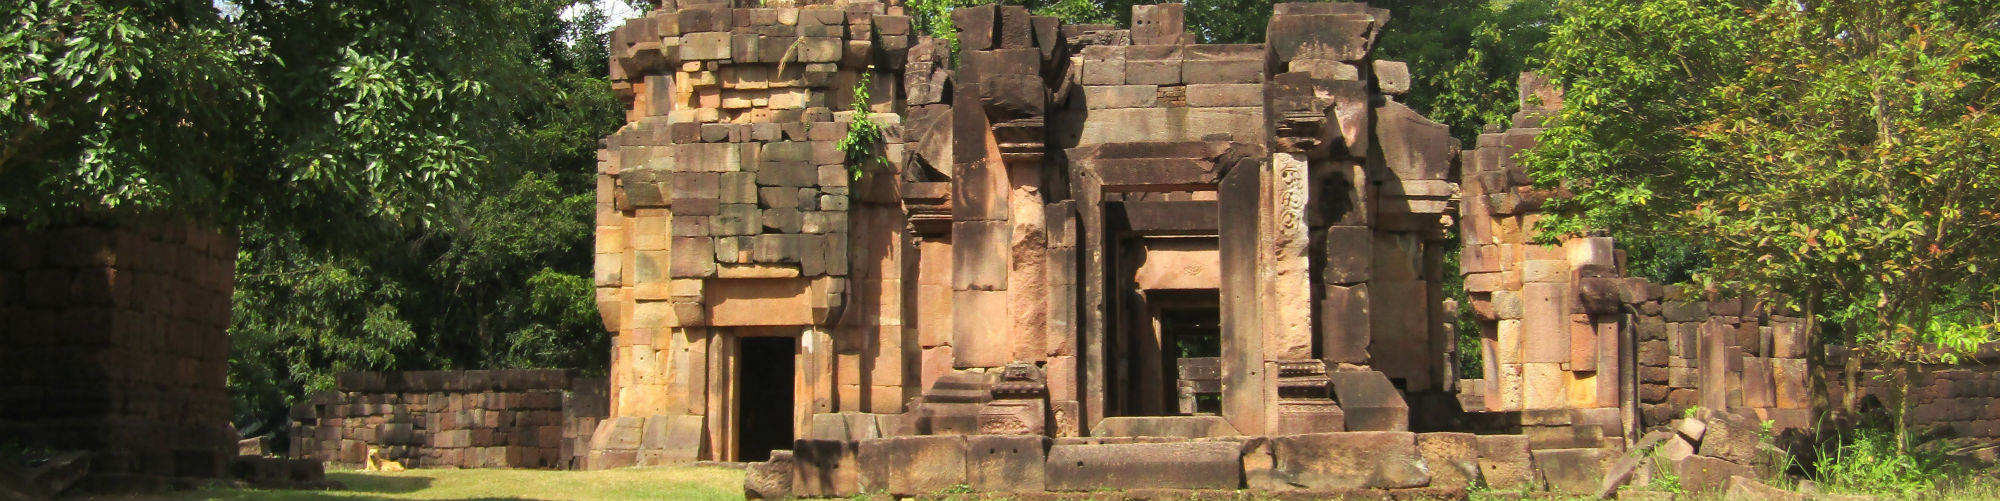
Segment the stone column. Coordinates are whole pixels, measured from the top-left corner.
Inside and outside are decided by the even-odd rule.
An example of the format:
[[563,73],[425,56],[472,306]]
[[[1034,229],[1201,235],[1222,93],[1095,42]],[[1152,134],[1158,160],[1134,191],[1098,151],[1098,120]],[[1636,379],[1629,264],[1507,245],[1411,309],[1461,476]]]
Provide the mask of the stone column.
[[1221,284],[1220,312],[1221,332],[1225,338],[1221,344],[1222,414],[1240,432],[1253,435],[1265,433],[1269,398],[1265,393],[1264,342],[1258,267],[1259,248],[1258,223],[1261,180],[1264,169],[1260,160],[1235,166],[1223,174],[1218,193],[1219,226],[1218,243]]

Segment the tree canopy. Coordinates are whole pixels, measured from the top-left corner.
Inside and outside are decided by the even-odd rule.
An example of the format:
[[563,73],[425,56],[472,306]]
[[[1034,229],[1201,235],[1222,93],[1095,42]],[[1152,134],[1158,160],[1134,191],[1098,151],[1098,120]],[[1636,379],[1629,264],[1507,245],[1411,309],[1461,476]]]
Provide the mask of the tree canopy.
[[411,2],[376,0],[329,2],[268,0],[138,2],[121,0],[35,0],[0,8],[9,29],[0,38],[0,122],[0,219],[40,224],[104,219],[189,218],[241,235],[229,382],[245,419],[274,415],[303,395],[330,387],[335,371],[521,367],[604,368],[609,348],[589,287],[596,142],[622,123],[621,106],[610,92],[601,17],[569,0]]
[[[359,243],[330,242],[314,228],[252,220],[243,226],[244,253],[239,260],[230,378],[240,417],[249,422],[276,415],[299,398],[331,387],[335,372],[347,370],[570,368],[600,373],[608,367],[609,339],[597,315],[590,279],[595,215],[595,169],[598,140],[623,124],[623,108],[610,89],[602,14],[569,1],[510,2],[490,0],[467,10],[435,14],[430,32],[479,36],[450,42],[426,34],[391,52],[424,50],[422,57],[480,66],[463,70],[484,83],[485,95],[505,103],[504,109],[480,109],[479,129],[459,136],[480,155],[461,167],[461,184],[450,198],[430,201],[421,225],[386,211],[355,219],[369,239]],[[346,21],[340,11],[277,15],[285,29],[309,32],[320,23],[377,23],[366,19]],[[365,12],[369,16],[430,15],[396,10]],[[317,54],[304,44],[293,49],[307,59]],[[246,6],[245,22],[256,22],[257,13]],[[582,14],[564,19],[565,9]]]
[[13,4],[5,13],[10,33],[0,37],[0,50],[15,56],[0,61],[0,129],[0,209],[10,217],[38,221],[155,213],[226,223],[249,220],[327,227],[377,215],[421,218],[465,182],[466,168],[483,160],[477,136],[501,129],[490,121],[506,117],[513,91],[493,56],[481,53],[492,44],[517,43],[496,23],[475,22],[500,17],[505,9],[493,3],[319,2],[241,2],[236,17],[226,17],[206,1],[153,2],[48,0]]
[[2000,291],[2000,182],[2000,122],[1992,111],[2000,81],[2000,3],[1987,0],[1861,0],[1818,2],[1646,0],[1612,4],[1566,0],[1542,70],[1566,90],[1564,110],[1528,159],[1536,182],[1571,196],[1552,200],[1542,226],[1551,235],[1606,229],[1626,240],[1674,239],[1706,260],[1694,279],[1712,290],[1789,298],[1790,306],[1826,323],[1827,331],[1882,361],[1944,360],[1992,337]]

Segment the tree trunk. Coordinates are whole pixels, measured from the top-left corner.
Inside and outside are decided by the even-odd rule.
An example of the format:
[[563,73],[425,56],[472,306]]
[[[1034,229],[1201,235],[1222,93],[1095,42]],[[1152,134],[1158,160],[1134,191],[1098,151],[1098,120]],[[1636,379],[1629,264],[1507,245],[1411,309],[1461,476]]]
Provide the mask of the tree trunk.
[[1895,370],[1896,402],[1893,410],[1896,428],[1897,444],[1897,450],[1899,454],[1906,454],[1910,448],[1911,435],[1910,430],[1910,413],[1913,403],[1913,396],[1911,392],[1919,369],[1915,361],[1904,360],[1898,362],[1898,366]]

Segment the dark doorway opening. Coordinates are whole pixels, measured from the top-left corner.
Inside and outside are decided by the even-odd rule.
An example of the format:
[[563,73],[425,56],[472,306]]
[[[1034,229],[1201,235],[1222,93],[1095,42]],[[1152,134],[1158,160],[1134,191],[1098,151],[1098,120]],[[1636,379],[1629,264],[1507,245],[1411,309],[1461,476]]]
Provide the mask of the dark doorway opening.
[[739,409],[736,426],[739,447],[737,461],[755,462],[768,460],[771,450],[789,450],[793,447],[794,427],[793,417],[796,339],[791,337],[739,337],[738,380]]
[[1180,414],[1215,414],[1220,412],[1220,360],[1221,344],[1219,308],[1212,306],[1199,307],[1163,308],[1160,312],[1158,321],[1165,354],[1171,361],[1169,366],[1176,369],[1175,396]]

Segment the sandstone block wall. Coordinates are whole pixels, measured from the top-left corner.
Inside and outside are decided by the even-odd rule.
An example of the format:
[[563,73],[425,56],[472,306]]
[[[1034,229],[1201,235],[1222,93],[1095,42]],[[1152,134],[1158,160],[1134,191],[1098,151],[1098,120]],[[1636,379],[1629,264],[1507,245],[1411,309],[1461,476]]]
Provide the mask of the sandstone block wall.
[[[777,8],[735,8],[728,2],[669,2],[612,33],[612,79],[631,107],[626,128],[606,140],[600,156],[596,276],[599,310],[615,335],[609,398],[617,419],[602,425],[594,449],[619,452],[607,457],[607,466],[643,455],[617,440],[654,423],[687,423],[700,456],[722,458],[734,452],[735,436],[724,432],[739,420],[737,399],[757,389],[737,388],[739,340],[752,337],[791,338],[795,355],[794,428],[801,428],[813,412],[859,411],[897,412],[916,389],[913,370],[903,370],[917,343],[905,331],[902,286],[905,222],[898,192],[904,157],[903,105],[938,101],[946,93],[942,77],[933,85],[923,77],[941,47],[917,40],[899,7],[870,3]],[[883,135],[859,179],[849,171],[847,154],[837,147],[856,115],[852,91],[863,78],[868,81],[866,110]]]
[[42,227],[0,226],[0,441],[25,447],[90,451],[94,486],[108,487],[118,482],[154,483],[168,477],[219,477],[235,451],[225,379],[230,308],[237,243],[233,237],[181,223]]
[[[600,311],[616,336],[611,382],[612,415],[592,437],[606,467],[682,458],[686,450],[648,454],[647,437],[696,437],[695,458],[734,459],[749,420],[773,411],[746,400],[745,371],[793,370],[790,434],[803,438],[826,415],[896,416],[887,435],[1022,431],[1062,437],[1092,435],[1106,418],[1176,413],[1176,359],[1158,319],[1169,308],[1220,314],[1221,356],[1196,364],[1233,427],[1251,433],[1409,429],[1404,392],[1444,396],[1457,381],[1440,285],[1458,149],[1445,128],[1397,101],[1409,88],[1406,68],[1368,55],[1389,13],[1359,3],[1278,5],[1267,44],[1193,44],[1178,4],[1136,6],[1133,29],[1063,24],[1015,5],[968,7],[952,12],[958,51],[912,31],[900,5],[857,2],[763,9],[689,0],[669,3],[613,33],[613,76],[631,104],[627,127],[606,141],[600,164],[597,280]],[[867,74],[871,117],[884,128],[879,155],[857,178],[842,176],[853,163],[833,147],[856,116],[847,94]],[[792,363],[766,366],[771,337],[790,343]]]
[[[1993,345],[1988,345],[1955,365],[1933,364],[1921,366],[1913,385],[1910,418],[1912,429],[1925,431],[1942,427],[1954,437],[2000,438],[2000,371],[1994,365],[2000,358]],[[1895,380],[1893,370],[1873,364],[1864,364],[1854,379],[1860,389],[1857,397],[1864,400],[1871,398],[1882,405],[1893,405],[1891,390]],[[1829,400],[1834,405],[1841,405],[1849,380],[1840,364],[1846,356],[1830,357],[1828,366],[1823,367]],[[1829,353],[1844,353],[1843,347],[1829,347]]]
[[1481,135],[1476,149],[1469,151],[1461,185],[1461,273],[1482,333],[1483,379],[1468,380],[1461,398],[1469,409],[1493,411],[1571,411],[1555,421],[1600,425],[1608,437],[1665,425],[1688,408],[1746,410],[1785,429],[1811,425],[1806,326],[1799,317],[1758,298],[1729,298],[1625,276],[1624,256],[1610,236],[1570,237],[1550,245],[1532,242],[1542,203],[1558,193],[1534,188],[1518,155],[1535,146],[1541,120],[1561,107],[1561,93],[1533,75],[1522,76],[1522,109],[1515,129]]
[[751,493],[764,499],[848,497],[863,493],[884,492],[897,497],[933,496],[966,486],[978,492],[1071,499],[1058,493],[1144,492],[1149,497],[1240,498],[1240,493],[1215,492],[1248,489],[1286,498],[1336,499],[1354,497],[1413,499],[1460,499],[1474,482],[1498,488],[1517,489],[1543,483],[1527,442],[1519,436],[1480,436],[1464,433],[1424,433],[1372,431],[1319,433],[1281,436],[1228,436],[1194,439],[1175,437],[1097,437],[1057,438],[1017,435],[943,435],[851,440],[801,440],[796,450],[768,462],[752,463],[745,482]]
[[498,370],[486,371],[351,372],[339,374],[336,389],[293,408],[292,454],[297,457],[351,465],[363,464],[371,448],[409,467],[449,467],[574,468],[581,464],[587,438],[608,410],[602,379],[578,377],[566,370]]

